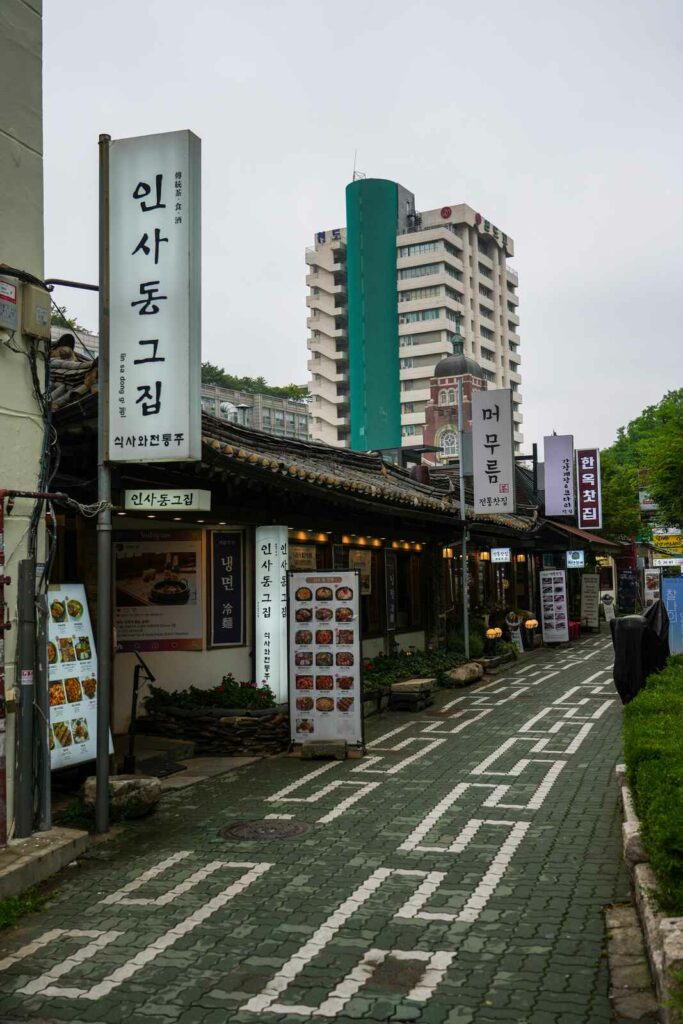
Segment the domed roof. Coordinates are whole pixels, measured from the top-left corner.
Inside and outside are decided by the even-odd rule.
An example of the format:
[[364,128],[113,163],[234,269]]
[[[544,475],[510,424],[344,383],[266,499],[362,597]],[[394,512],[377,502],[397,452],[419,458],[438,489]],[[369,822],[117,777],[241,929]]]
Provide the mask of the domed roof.
[[482,369],[475,359],[467,356],[462,352],[457,352],[444,358],[436,365],[433,376],[436,378],[470,375],[480,379],[484,379],[484,374]]

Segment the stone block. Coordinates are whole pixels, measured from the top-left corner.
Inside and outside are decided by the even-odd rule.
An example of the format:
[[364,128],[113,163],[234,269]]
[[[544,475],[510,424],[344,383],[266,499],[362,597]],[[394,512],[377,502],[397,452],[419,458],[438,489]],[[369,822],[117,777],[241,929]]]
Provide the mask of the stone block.
[[394,683],[390,686],[392,695],[397,694],[401,695],[410,693],[425,694],[431,693],[434,683],[434,679],[417,678]]
[[[110,814],[112,820],[143,817],[154,811],[161,797],[162,789],[160,780],[154,776],[120,775],[111,777],[109,781],[109,792]],[[88,811],[94,811],[96,798],[96,777],[89,777],[84,782],[81,793],[83,805]]]
[[329,740],[322,740],[318,741],[308,741],[302,744],[301,749],[301,759],[313,759],[326,758],[335,759],[341,761],[345,760],[347,754],[345,741]]
[[471,662],[466,664],[452,669],[446,672],[447,678],[453,682],[458,684],[471,683],[476,681],[483,677],[484,673],[483,666],[477,662]]
[[626,865],[630,868],[634,868],[636,864],[647,862],[648,858],[642,840],[640,825],[638,821],[627,820],[622,823],[622,831],[623,854]]

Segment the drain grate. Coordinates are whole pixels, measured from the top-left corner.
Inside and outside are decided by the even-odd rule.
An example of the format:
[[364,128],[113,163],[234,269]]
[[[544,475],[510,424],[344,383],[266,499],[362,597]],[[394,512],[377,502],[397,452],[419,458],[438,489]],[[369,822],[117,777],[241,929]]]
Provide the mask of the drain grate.
[[252,820],[235,822],[220,830],[221,837],[230,840],[269,840],[293,838],[303,834],[308,831],[310,826],[306,823],[287,820]]

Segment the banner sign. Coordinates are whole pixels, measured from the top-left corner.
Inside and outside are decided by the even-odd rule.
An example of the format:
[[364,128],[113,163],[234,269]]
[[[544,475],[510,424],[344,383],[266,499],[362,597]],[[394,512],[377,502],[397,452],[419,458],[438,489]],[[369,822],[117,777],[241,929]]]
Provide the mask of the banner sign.
[[116,597],[115,620],[118,651],[202,650],[204,634],[201,573],[201,531],[168,530],[164,531],[117,531],[114,535],[114,552]]
[[581,578],[581,604],[580,608],[581,624],[591,628],[599,628],[600,584],[599,574],[584,574]]
[[680,527],[671,527],[669,528],[653,528],[652,533],[652,540],[655,547],[666,551],[671,555],[679,554],[683,556],[683,536]]
[[244,578],[244,537],[242,531],[212,530],[208,532],[209,546],[209,585],[210,601],[208,646],[214,648],[244,645],[244,631],[245,583]]
[[656,567],[677,567],[681,568],[683,565],[683,560],[679,557],[673,557],[669,558],[663,557],[665,558],[653,558],[653,565]]
[[661,568],[646,568],[644,571],[644,607],[647,608],[661,598]]
[[277,703],[287,701],[287,581],[288,559],[288,526],[262,526],[255,530],[255,602],[256,612],[255,629],[256,683],[266,683],[274,692]]
[[575,514],[575,502],[573,472],[574,455],[573,442],[573,435],[554,435],[544,437],[545,510],[546,516],[566,516]]
[[584,568],[585,564],[585,552],[582,550],[572,550],[566,552],[566,562],[567,568],[580,569]]
[[481,513],[488,511],[515,512],[515,468],[513,438],[512,394],[509,389],[473,391],[472,400],[472,431],[475,511]]
[[642,512],[656,512],[659,507],[657,503],[652,498],[648,491],[640,490],[639,493],[639,507]]
[[200,325],[200,140],[188,130],[112,141],[109,148],[110,235],[110,336],[108,461],[117,462],[150,462],[199,460],[201,453],[200,368],[201,352]]
[[[52,769],[70,766],[80,762],[95,759],[97,750],[98,665],[94,638],[84,586],[80,584],[62,584],[48,589],[49,620],[48,629],[49,724],[48,728],[51,765]],[[110,736],[109,753],[114,752]]]
[[316,574],[289,572],[289,678],[291,739],[293,743],[302,743],[308,740],[343,740],[351,744],[362,745],[361,632],[359,609],[360,575],[358,571],[330,572]]
[[683,577],[672,577],[662,579],[662,599],[669,617],[669,642],[671,654],[683,653]]
[[384,555],[385,559],[385,579],[387,632],[395,631],[397,624],[397,560],[395,552],[385,549]]
[[578,525],[580,529],[602,529],[601,487],[600,474],[600,461],[599,448],[576,450],[577,501]]
[[564,570],[542,570],[540,574],[542,624],[542,633],[543,641],[547,643],[567,642],[569,638],[566,591],[566,576]]
[[511,548],[491,548],[491,563],[511,563]]

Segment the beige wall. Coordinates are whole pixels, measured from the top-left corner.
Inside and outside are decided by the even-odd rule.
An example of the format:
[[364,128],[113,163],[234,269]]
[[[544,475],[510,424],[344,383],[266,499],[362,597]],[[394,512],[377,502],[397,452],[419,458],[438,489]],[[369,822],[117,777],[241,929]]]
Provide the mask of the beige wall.
[[[42,6],[39,0],[3,0],[0,4],[0,64],[4,86],[0,109],[0,261],[43,278],[42,54]],[[26,358],[0,343],[0,430],[3,444],[0,448],[0,487],[13,489],[35,489],[43,428],[34,397]],[[6,526],[5,549],[9,575],[16,581],[19,561],[26,553],[26,531],[32,506],[30,501],[18,501]],[[14,626],[5,639],[6,682],[10,698],[15,679],[16,591],[14,585],[9,588],[8,610]],[[13,803],[14,740],[14,716],[10,713],[7,720],[8,811],[10,815]],[[30,341],[18,334],[12,339],[17,347],[24,347]],[[8,337],[0,330],[0,342]]]

